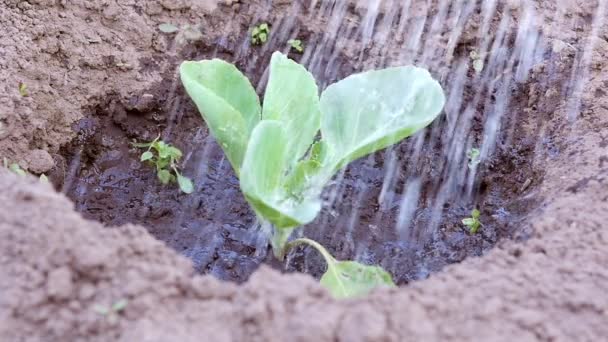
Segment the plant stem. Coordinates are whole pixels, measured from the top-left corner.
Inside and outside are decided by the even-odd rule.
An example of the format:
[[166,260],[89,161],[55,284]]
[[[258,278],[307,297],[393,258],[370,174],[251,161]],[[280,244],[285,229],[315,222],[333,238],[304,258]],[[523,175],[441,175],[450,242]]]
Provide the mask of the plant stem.
[[262,225],[270,225],[270,230],[274,232],[271,239],[271,243],[273,250],[274,255],[276,256],[278,260],[283,261],[286,253],[287,240],[295,228],[272,228],[272,224],[263,220]]
[[325,249],[322,245],[315,241],[307,238],[300,238],[292,241],[286,244],[283,250],[284,256],[293,248],[299,245],[308,245],[316,249],[323,257],[328,265],[328,266],[336,262],[335,258]]

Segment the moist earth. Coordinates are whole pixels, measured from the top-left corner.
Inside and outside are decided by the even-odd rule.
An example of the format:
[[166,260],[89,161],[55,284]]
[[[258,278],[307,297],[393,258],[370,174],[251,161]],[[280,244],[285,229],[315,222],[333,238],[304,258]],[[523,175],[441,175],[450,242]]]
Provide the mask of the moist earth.
[[[568,85],[570,68],[589,43],[587,36],[598,4],[572,2],[572,25],[549,29],[547,39],[563,41],[566,47],[546,52],[532,70],[530,78],[511,91],[513,99],[497,151],[485,162],[474,185],[476,194],[465,207],[446,206],[438,233],[414,246],[395,245],[395,232],[381,223],[394,221],[395,212],[378,202],[390,153],[381,153],[355,163],[344,172],[339,200],[315,222],[333,230],[306,229],[305,234],[322,242],[341,259],[355,257],[387,267],[402,285],[443,269],[426,280],[397,289],[376,291],[367,298],[334,302],[309,275],[283,274],[259,264],[272,259],[251,231],[255,219],[240,194],[237,181],[189,100],[185,97],[174,72],[180,60],[219,57],[234,61],[257,84],[262,84],[273,42],[258,51],[243,50],[241,39],[250,25],[265,15],[263,2],[221,4],[181,1],[75,3],[7,2],[0,7],[0,16],[8,29],[0,38],[0,75],[7,81],[1,98],[0,154],[33,173],[47,172],[55,188],[67,194],[72,202],[33,178],[21,178],[0,170],[0,198],[4,204],[0,214],[0,338],[8,341],[35,340],[199,340],[201,335],[215,341],[324,340],[362,341],[393,340],[599,340],[608,334],[608,291],[606,214],[608,210],[608,101],[606,96],[608,31],[601,25],[591,54],[588,78],[581,89],[577,120],[567,121],[572,107],[558,96]],[[159,134],[185,151],[185,172],[197,180],[198,196],[187,196],[158,185],[150,168],[140,164],[130,142],[152,140]],[[385,48],[371,45],[360,58],[347,47],[335,54],[335,72],[319,74],[323,85],[369,66]],[[201,26],[203,39],[181,43],[177,37],[160,34],[156,26],[167,21]],[[467,235],[458,222],[476,204],[487,218],[482,235]],[[321,261],[301,250],[292,258],[288,268],[317,276],[324,270]],[[298,8],[289,2],[279,2],[267,14],[273,23],[283,23],[277,18]],[[312,42],[315,38],[314,23],[298,18],[297,30]],[[430,146],[423,151],[429,156],[422,168],[432,166],[442,147]],[[455,55],[466,56],[470,35],[466,32],[455,48]],[[435,196],[438,181],[423,184],[422,198]],[[407,165],[397,173],[395,191],[403,191]],[[352,242],[334,238],[343,235],[345,227],[353,227]],[[447,123],[439,121],[419,139],[425,139]],[[536,2],[539,11],[554,11],[551,2]],[[349,6],[349,17],[360,21],[357,6]],[[476,93],[468,83],[464,98],[471,101]],[[429,220],[423,211],[415,227],[424,227]],[[408,143],[396,147],[397,155],[407,155]],[[220,282],[217,278],[243,282],[256,270],[244,285]],[[479,123],[486,109],[479,107],[473,121]],[[20,96],[18,84],[27,84],[28,96]],[[430,66],[435,75],[443,75],[440,66]],[[354,241],[369,251],[362,257]],[[113,310],[112,305],[126,301],[126,307]],[[492,216],[502,207],[508,216]],[[483,127],[472,130],[478,140]]]

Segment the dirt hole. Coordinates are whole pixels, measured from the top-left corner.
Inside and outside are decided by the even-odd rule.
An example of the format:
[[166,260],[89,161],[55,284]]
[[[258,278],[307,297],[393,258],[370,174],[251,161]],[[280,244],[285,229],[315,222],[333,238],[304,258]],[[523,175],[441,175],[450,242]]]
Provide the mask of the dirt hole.
[[[51,175],[52,182],[74,201],[76,209],[86,217],[111,226],[133,223],[145,226],[152,235],[191,260],[198,272],[212,274],[220,279],[244,282],[262,262],[283,270],[305,272],[319,277],[326,267],[320,256],[313,251],[300,249],[293,253],[285,266],[274,260],[267,247],[259,248],[260,236],[255,229],[255,217],[240,193],[239,184],[221,150],[210,136],[200,116],[183,91],[173,71],[164,75],[164,81],[148,91],[124,100],[111,94],[92,103],[86,116],[73,127],[78,136],[62,150],[57,169]],[[366,263],[383,265],[399,285],[423,278],[451,263],[459,262],[470,256],[481,256],[503,238],[511,238],[521,230],[523,218],[540,202],[533,191],[542,179],[542,173],[532,168],[530,161],[539,138],[528,138],[524,132],[516,132],[507,139],[515,118],[507,117],[503,120],[495,152],[480,166],[471,190],[462,182],[453,183],[449,199],[433,214],[433,205],[449,175],[435,166],[443,161],[441,137],[435,135],[448,123],[445,115],[425,131],[386,151],[380,152],[351,164],[327,191],[326,197],[333,199],[315,221],[302,230],[303,234],[322,243],[339,259],[354,259]],[[132,147],[131,141],[152,141],[158,134],[184,152],[184,174],[195,180],[195,194],[183,195],[176,186],[161,186],[152,168],[139,162],[140,150]],[[246,68],[248,59],[255,58],[257,65],[267,65],[273,48],[250,52],[254,57],[235,53],[238,48],[231,39],[220,42],[199,42],[184,50],[177,56],[161,57],[176,67],[181,60],[217,57],[233,61],[257,84],[264,79],[264,68]],[[400,212],[400,201],[411,186],[412,175],[420,175],[420,195],[405,239],[394,228]],[[330,57],[338,60],[335,72],[321,75],[320,85],[341,79],[363,68],[346,55],[334,54]],[[471,140],[479,142],[484,118],[490,111],[491,104],[480,104],[472,118]],[[467,232],[461,222],[474,208],[481,208],[483,228],[477,235]],[[512,104],[509,109],[514,112],[523,111],[528,100],[528,85],[523,84],[511,90]],[[463,102],[471,100],[478,90],[472,82],[467,82]],[[142,65],[157,69],[160,61],[142,61]],[[469,50],[459,45],[455,52],[465,56]],[[422,149],[413,154],[414,147],[421,142]],[[428,227],[435,223],[437,228],[430,233]],[[391,178],[387,186],[387,172],[390,168]],[[497,94],[489,93],[490,99],[495,100]],[[432,222],[439,214],[441,222]],[[328,61],[317,61],[318,66]]]

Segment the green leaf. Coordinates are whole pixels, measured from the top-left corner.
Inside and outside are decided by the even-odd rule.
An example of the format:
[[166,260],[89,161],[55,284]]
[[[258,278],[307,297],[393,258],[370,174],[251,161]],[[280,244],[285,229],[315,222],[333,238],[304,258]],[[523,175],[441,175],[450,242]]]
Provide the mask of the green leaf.
[[142,162],[152,159],[154,156],[152,152],[150,151],[146,151],[141,155],[140,160]]
[[179,29],[178,27],[172,24],[168,23],[163,23],[158,26],[159,30],[164,33],[173,33],[178,31]]
[[324,164],[325,160],[327,157],[327,146],[324,141],[319,141],[315,143],[314,143],[311,149],[310,160],[314,160],[320,164]]
[[166,170],[167,169],[162,169],[157,172],[157,176],[160,181],[163,185],[168,185],[171,180],[171,175],[170,171]]
[[258,97],[248,79],[233,65],[221,60],[215,59],[206,61],[194,62],[186,61],[180,65],[180,76],[186,90],[200,111],[211,132],[225,152],[235,171],[239,175],[250,134],[260,120],[261,110]]
[[124,299],[121,299],[113,304],[112,306],[112,310],[115,312],[119,312],[123,310],[127,307],[128,303],[128,300]]
[[265,94],[262,115],[262,120],[276,120],[280,122],[287,135],[286,143],[287,143],[288,166],[292,167],[298,160],[302,158],[312,144],[320,128],[320,116],[318,88],[313,76],[302,66],[288,58],[279,52],[275,52],[272,56],[270,67],[270,75]]
[[366,294],[373,289],[379,287],[394,287],[395,285],[390,274],[380,267],[364,265],[353,261],[338,261],[320,244],[313,240],[305,238],[301,238],[292,241],[287,244],[285,249],[289,250],[295,246],[305,244],[315,248],[323,257],[327,264],[327,269],[320,280],[321,285],[327,289],[335,298],[349,298],[361,296]]
[[476,219],[472,218],[466,218],[462,220],[462,223],[467,226],[470,227],[474,226],[476,223]]
[[287,152],[287,135],[280,122],[273,120],[263,120],[253,131],[242,168],[240,183],[246,198],[255,211],[257,215],[269,221],[278,228],[291,228],[305,224],[313,220],[320,209],[320,204],[319,200],[296,201],[292,199],[285,190],[283,186],[286,165],[291,158]]
[[330,172],[334,172],[354,160],[394,144],[415,133],[429,124],[439,115],[446,100],[441,87],[426,70],[409,66],[367,72],[351,76],[328,87],[321,96],[320,104],[322,113],[321,128],[323,139],[327,144],[331,154],[332,163]]
[[193,192],[194,188],[192,181],[188,178],[183,176],[180,174],[176,172],[177,180],[179,186],[182,192],[187,193],[185,194],[190,194]]
[[478,209],[474,209],[472,212],[472,213],[471,217],[477,219],[479,218],[481,213],[480,212]]
[[16,163],[14,163],[10,165],[9,169],[14,173],[20,176],[26,176],[26,172]]
[[394,287],[395,285],[390,274],[380,267],[364,265],[353,261],[335,261],[328,263],[328,269],[322,277],[320,281],[321,285],[328,289],[332,296],[339,299],[346,298],[351,298],[365,295],[375,288],[382,287]]
[[299,162],[290,174],[285,182],[285,189],[290,195],[298,200],[303,200],[305,196],[302,194],[306,191],[309,184],[313,183],[313,179],[318,173],[322,166],[317,160],[305,160]]
[[24,83],[20,83],[19,86],[19,92],[22,97],[26,97],[29,96],[28,88],[26,84]]
[[45,183],[49,183],[48,177],[44,174],[41,174],[39,178],[40,182]]
[[100,304],[95,304],[93,307],[93,311],[99,314],[104,316],[110,313],[110,309]]

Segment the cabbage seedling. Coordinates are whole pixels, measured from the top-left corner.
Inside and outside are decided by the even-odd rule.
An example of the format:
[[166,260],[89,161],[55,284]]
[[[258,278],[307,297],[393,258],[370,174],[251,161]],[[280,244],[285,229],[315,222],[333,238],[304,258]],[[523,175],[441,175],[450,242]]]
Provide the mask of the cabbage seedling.
[[356,74],[330,86],[319,96],[319,90],[313,77],[305,68],[276,51],[272,56],[269,77],[262,106],[251,82],[233,65],[219,59],[183,62],[180,67],[180,76],[186,90],[200,111],[212,134],[221,146],[239,179],[242,192],[262,223],[273,227],[271,242],[275,256],[281,260],[295,244],[307,244],[317,249],[325,258],[328,268],[320,282],[336,297],[350,297],[364,294],[377,285],[394,286],[390,275],[379,267],[363,265],[352,261],[336,261],[323,246],[309,239],[298,239],[288,243],[289,238],[294,229],[313,221],[321,209],[321,193],[324,187],[338,171],[353,161],[394,144],[426,127],[440,114],[446,99],[441,87],[426,70],[412,66],[398,67]]
[[140,157],[140,162],[151,162],[156,166],[157,176],[161,183],[164,185],[177,181],[178,184],[182,192],[189,194],[193,192],[193,184],[190,179],[180,174],[177,164],[182,156],[182,152],[177,148],[160,140],[160,137],[158,137],[150,143],[141,143],[143,144],[133,143],[134,146],[147,149]]

